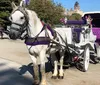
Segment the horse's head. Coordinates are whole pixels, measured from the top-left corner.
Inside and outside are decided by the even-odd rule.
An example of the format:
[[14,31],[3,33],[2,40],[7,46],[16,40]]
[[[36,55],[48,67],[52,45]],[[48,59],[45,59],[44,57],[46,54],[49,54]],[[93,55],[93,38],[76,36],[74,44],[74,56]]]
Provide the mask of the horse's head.
[[17,39],[21,37],[27,29],[29,20],[27,12],[25,9],[24,5],[23,7],[23,3],[21,0],[20,6],[16,6],[13,2],[12,4],[13,10],[9,18],[10,22],[11,20],[11,25],[9,31],[9,37],[12,39]]

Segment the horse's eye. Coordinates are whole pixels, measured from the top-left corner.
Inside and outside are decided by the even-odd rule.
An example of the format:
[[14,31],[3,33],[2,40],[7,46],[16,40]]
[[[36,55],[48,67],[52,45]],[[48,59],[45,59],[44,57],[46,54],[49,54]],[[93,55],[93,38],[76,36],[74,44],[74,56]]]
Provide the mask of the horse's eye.
[[10,22],[12,19],[12,17],[9,17]]
[[20,18],[21,20],[25,18],[23,17]]

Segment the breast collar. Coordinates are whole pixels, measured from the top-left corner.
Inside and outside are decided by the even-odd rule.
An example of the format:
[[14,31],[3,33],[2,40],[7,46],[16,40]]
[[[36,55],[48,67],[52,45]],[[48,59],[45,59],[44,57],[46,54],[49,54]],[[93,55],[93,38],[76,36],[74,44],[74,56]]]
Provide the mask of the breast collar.
[[36,37],[27,37],[25,40],[25,44],[28,45],[34,46],[37,45],[49,45],[50,43],[50,37],[45,37],[47,36],[42,37],[38,37],[40,36],[38,35],[42,33],[41,32],[45,30],[46,29],[48,29],[51,33],[51,34],[55,40],[56,36],[56,31],[52,29],[49,25],[43,24],[43,28],[41,29],[40,33],[39,33],[38,33]]

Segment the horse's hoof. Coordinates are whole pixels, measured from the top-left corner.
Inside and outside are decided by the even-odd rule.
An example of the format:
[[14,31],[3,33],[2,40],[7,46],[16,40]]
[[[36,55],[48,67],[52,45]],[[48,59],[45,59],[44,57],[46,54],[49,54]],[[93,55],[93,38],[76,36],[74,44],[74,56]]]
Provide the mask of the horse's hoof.
[[33,84],[31,85],[40,85],[40,83],[38,82],[33,82]]
[[58,79],[64,79],[64,76],[58,76]]
[[64,79],[64,73],[62,76],[58,75],[58,79]]
[[31,85],[40,85],[35,83],[34,83]]
[[50,78],[54,79],[57,79],[57,76],[53,76]]
[[58,79],[64,79],[64,73],[63,76],[58,76]]

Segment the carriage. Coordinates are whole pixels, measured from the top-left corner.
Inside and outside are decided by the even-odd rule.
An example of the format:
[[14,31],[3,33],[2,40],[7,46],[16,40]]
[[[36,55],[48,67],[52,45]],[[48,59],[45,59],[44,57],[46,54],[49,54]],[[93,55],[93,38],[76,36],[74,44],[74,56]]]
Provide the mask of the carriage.
[[65,57],[65,65],[66,64],[70,65],[75,64],[79,70],[83,71],[84,72],[88,70],[89,63],[90,57],[90,47],[92,47],[93,43],[90,42],[88,37],[89,33],[88,35],[87,31],[90,30],[89,26],[88,26],[83,22],[85,21],[67,21],[66,25],[62,27],[56,27],[57,29],[61,29],[65,31],[67,36],[67,41],[68,45],[67,50],[65,49],[66,51],[65,56],[67,55],[69,57]]
[[[63,22],[66,22],[64,26],[61,26],[57,27],[56,25],[56,28],[61,29],[65,31],[66,31],[66,35],[69,37],[67,37],[68,45],[68,49],[66,53],[69,54],[69,58],[68,56],[66,60],[65,58],[66,61],[64,61],[68,64],[72,64],[74,63],[79,70],[83,71],[87,71],[88,69],[89,63],[91,59],[92,64],[93,63],[98,63],[100,59],[100,45],[99,47],[100,42],[99,29],[100,31],[99,27],[100,13],[96,12],[88,12],[84,13],[84,14],[82,18],[83,19],[78,21],[76,20],[77,21],[73,20],[68,20]],[[91,21],[89,22],[87,21],[86,17],[90,16],[89,17],[91,16]],[[66,54],[65,55],[66,57]]]

